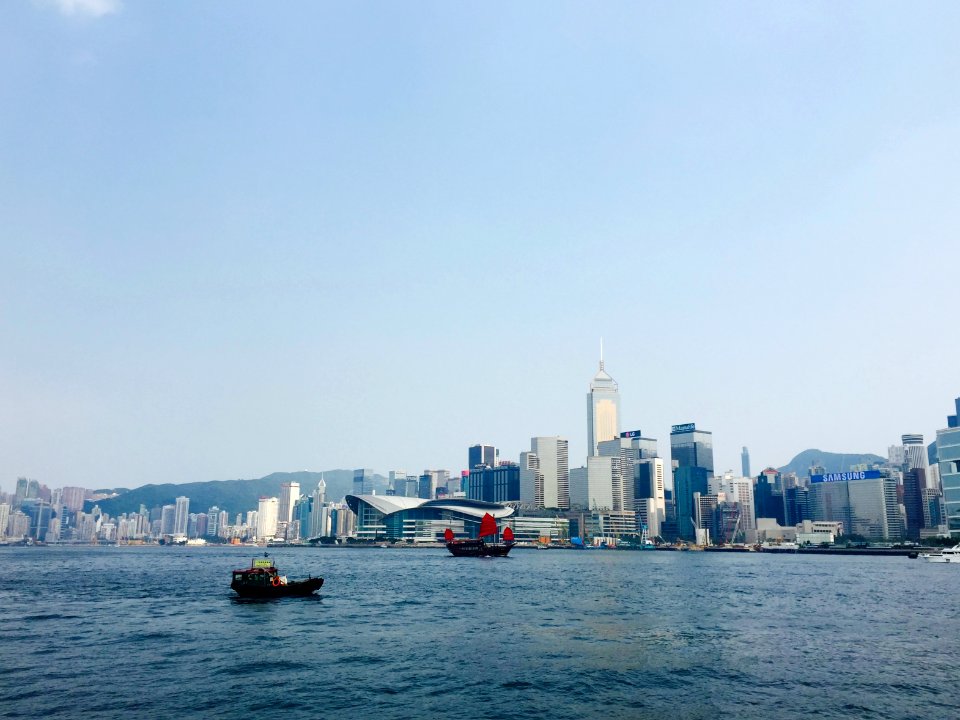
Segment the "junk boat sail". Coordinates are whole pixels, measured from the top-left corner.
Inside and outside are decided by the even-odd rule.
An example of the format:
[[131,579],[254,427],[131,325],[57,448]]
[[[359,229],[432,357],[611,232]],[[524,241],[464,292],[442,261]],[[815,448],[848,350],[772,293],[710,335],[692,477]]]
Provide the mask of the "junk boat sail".
[[483,539],[487,537],[495,537],[498,533],[497,522],[491,514],[485,513],[481,521],[479,537],[475,539],[469,539],[455,540],[453,531],[449,528],[445,530],[444,535],[447,549],[452,555],[460,557],[505,557],[514,545],[514,537],[512,529],[507,526],[502,535],[503,543],[494,542],[488,543]]
[[307,596],[318,590],[324,582],[323,578],[311,576],[304,580],[290,581],[285,576],[280,575],[271,558],[253,559],[251,568],[234,570],[232,576],[231,588],[242,597],[265,598],[274,598],[292,596]]

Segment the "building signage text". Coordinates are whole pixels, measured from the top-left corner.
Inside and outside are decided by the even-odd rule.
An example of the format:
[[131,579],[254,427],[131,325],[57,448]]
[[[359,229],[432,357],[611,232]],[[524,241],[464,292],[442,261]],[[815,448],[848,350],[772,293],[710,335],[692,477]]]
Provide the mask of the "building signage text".
[[869,470],[867,471],[857,471],[812,475],[811,478],[811,483],[833,482],[840,482],[871,479],[878,479],[882,476],[879,470]]

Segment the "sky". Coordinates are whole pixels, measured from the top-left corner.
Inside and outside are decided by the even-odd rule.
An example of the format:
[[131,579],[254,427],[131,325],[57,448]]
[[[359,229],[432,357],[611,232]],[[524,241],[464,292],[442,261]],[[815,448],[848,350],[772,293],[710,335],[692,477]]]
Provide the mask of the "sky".
[[786,463],[804,448],[882,454],[906,432],[922,432],[929,443],[960,395],[960,241],[960,3],[895,3],[239,2],[99,0],[13,0],[0,6],[0,489],[11,491],[19,475],[56,486],[119,487],[260,476],[282,470],[464,468],[468,445],[489,442],[514,461],[536,435],[567,436],[572,467],[584,464],[587,396],[603,337],[605,368],[620,384],[622,430],[642,429],[668,455],[670,425],[691,422],[713,432],[716,470],[740,469],[740,447],[749,446],[754,470]]

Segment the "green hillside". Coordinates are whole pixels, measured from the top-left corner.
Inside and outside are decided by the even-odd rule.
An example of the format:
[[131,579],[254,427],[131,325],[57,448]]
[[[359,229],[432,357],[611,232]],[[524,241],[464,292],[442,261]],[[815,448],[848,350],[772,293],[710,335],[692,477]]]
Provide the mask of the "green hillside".
[[875,464],[887,462],[885,458],[871,453],[861,454],[834,453],[814,449],[808,449],[798,454],[785,466],[778,468],[779,472],[794,472],[799,476],[806,476],[811,466],[822,466],[827,473],[844,472],[849,471],[853,465],[866,464],[869,468]]
[[[279,496],[281,484],[291,482],[299,482],[301,494],[313,493],[322,476],[326,484],[326,497],[328,501],[338,501],[352,491],[353,470],[338,469],[324,472],[279,472],[257,479],[244,479],[173,484],[147,485],[121,493],[113,498],[95,502],[103,511],[113,516],[138,511],[141,505],[151,508],[174,503],[177,496],[190,497],[190,512],[204,512],[213,505],[228,511],[231,515],[256,509],[261,496]],[[374,486],[378,493],[386,491],[387,481],[383,476],[374,475]]]

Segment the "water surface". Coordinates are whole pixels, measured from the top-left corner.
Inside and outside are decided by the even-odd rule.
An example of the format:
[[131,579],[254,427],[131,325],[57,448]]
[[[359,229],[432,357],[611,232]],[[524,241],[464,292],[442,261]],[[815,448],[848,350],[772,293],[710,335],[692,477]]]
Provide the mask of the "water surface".
[[508,559],[451,558],[445,550],[312,548],[281,548],[271,554],[288,577],[322,574],[326,583],[317,597],[263,602],[237,600],[229,589],[230,569],[250,564],[251,548],[124,547],[0,548],[0,717],[90,718],[259,717],[273,712],[285,718],[347,717],[576,718],[762,719],[813,716],[820,718],[957,718],[960,705],[960,568],[899,558],[694,553],[515,550]]

